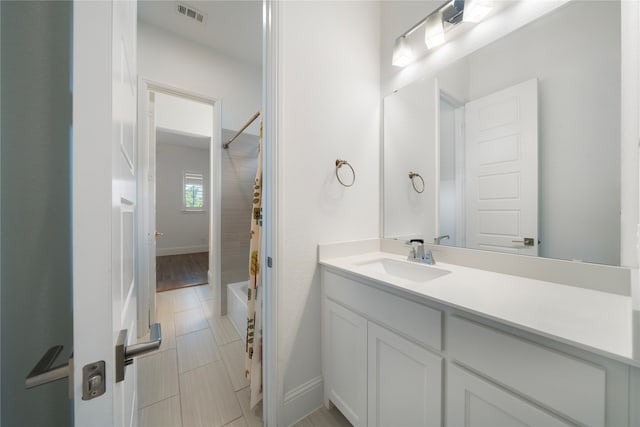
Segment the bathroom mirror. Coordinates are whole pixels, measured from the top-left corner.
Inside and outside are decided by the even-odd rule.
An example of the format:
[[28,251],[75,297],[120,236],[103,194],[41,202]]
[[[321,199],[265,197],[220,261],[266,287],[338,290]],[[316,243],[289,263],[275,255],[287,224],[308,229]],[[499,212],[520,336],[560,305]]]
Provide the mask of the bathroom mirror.
[[[423,237],[427,242],[444,235],[439,244],[613,265],[620,265],[621,61],[621,7],[618,1],[571,1],[550,13],[471,53],[431,77],[414,82],[384,98],[383,212],[384,238]],[[424,192],[415,191],[423,182]]]

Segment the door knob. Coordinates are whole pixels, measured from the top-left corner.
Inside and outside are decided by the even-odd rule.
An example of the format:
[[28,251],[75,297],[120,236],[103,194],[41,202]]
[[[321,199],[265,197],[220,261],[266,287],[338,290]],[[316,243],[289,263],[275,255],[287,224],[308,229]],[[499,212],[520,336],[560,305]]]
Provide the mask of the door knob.
[[155,231],[154,234],[155,237],[163,236],[163,233],[158,231]]
[[48,349],[28,375],[25,381],[25,387],[29,389],[53,382],[68,377],[72,371],[72,357],[69,358],[69,362],[53,367],[52,366],[63,349],[63,345],[57,345]]
[[151,324],[150,340],[146,342],[131,345],[127,345],[127,338],[128,330],[126,329],[121,330],[118,337],[115,350],[115,365],[116,382],[123,381],[125,376],[125,368],[133,363],[133,358],[155,350],[160,347],[162,340],[160,323]]
[[[73,362],[73,354],[69,357],[68,362],[63,364],[51,367],[63,349],[63,345],[58,345],[50,348],[42,357],[28,375],[25,381],[25,387],[29,389],[50,383],[65,378],[69,377],[68,390],[70,399],[74,399]],[[83,366],[83,387],[82,400],[90,400],[104,394],[106,389],[104,380],[105,376],[105,361],[100,361]]]

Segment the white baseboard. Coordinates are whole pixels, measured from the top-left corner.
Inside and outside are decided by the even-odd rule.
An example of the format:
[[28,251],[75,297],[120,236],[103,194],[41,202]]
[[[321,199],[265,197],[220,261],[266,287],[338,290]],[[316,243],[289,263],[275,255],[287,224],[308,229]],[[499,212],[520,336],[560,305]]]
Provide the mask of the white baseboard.
[[323,380],[320,375],[299,386],[287,392],[284,397],[283,425],[290,426],[304,418],[322,406],[323,402]]
[[209,250],[207,245],[202,245],[198,246],[175,247],[167,248],[156,248],[156,256],[161,256],[174,255],[194,253],[207,252]]

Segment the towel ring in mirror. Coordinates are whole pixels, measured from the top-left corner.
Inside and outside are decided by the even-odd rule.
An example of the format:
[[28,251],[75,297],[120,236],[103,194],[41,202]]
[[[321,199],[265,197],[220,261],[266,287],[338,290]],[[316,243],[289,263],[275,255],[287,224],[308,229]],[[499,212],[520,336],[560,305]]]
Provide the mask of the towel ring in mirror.
[[[419,173],[411,172],[410,171],[408,175],[410,179],[413,189],[418,193],[423,193],[423,192],[425,188],[425,184],[424,180]],[[420,182],[420,186],[419,184],[420,189],[416,186],[416,182],[415,178],[419,178]]]
[[[341,185],[345,186],[346,187],[351,187],[355,182],[356,175],[354,170],[352,166],[345,160],[343,160],[337,159],[335,163],[336,167],[336,169],[335,173],[337,178]],[[344,182],[340,176],[339,171],[339,169],[344,165],[348,166],[351,171],[352,175],[352,178],[351,183],[348,184]]]

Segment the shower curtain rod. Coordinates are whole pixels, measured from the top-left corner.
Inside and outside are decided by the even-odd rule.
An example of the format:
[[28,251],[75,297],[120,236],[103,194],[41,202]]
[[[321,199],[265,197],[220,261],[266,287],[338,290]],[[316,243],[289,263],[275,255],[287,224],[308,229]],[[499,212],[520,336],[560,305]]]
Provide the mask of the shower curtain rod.
[[260,111],[257,111],[242,127],[241,129],[236,132],[236,133],[230,140],[223,144],[223,149],[228,149],[229,145],[239,136],[243,133],[243,131],[255,121],[260,115]]

